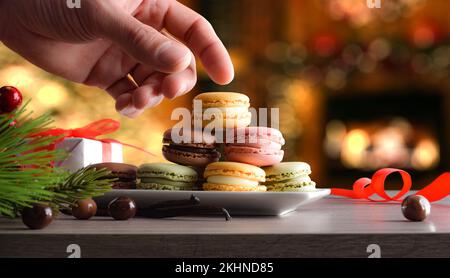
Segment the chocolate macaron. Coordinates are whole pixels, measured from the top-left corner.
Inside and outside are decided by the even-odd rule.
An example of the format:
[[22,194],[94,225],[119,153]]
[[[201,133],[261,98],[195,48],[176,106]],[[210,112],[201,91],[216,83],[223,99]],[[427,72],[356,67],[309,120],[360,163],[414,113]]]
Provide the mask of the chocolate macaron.
[[107,169],[112,173],[105,178],[109,179],[117,179],[112,186],[113,189],[136,189],[137,171],[137,167],[133,165],[121,163],[106,162],[108,163],[104,163],[94,164],[90,166],[96,169]]
[[164,157],[169,161],[179,164],[198,168],[202,168],[211,163],[219,161],[220,157],[220,153],[216,150],[215,139],[212,135],[205,133],[200,130],[191,130],[191,134],[183,137],[183,129],[169,129],[164,133],[163,140],[164,145],[162,151]]

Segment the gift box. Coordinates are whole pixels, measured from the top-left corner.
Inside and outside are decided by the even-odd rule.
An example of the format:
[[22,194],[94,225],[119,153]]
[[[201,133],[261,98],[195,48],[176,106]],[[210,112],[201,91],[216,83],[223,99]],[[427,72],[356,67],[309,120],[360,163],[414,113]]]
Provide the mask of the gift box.
[[122,144],[116,143],[103,142],[96,140],[81,138],[67,138],[60,142],[56,146],[56,148],[63,149],[69,153],[68,157],[63,161],[58,163],[54,166],[65,168],[73,172],[78,170],[86,166],[93,164],[105,162],[114,162],[123,163],[123,155]]

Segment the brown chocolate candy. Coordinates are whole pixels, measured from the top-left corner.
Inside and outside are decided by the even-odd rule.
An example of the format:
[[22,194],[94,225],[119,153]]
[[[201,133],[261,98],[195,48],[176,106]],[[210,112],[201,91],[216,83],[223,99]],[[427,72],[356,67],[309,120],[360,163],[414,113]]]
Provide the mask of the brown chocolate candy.
[[92,199],[88,198],[90,199],[78,200],[72,207],[72,215],[78,219],[82,220],[86,220],[89,219],[95,215],[97,211],[97,206],[96,202]]
[[22,220],[23,222],[28,228],[33,229],[42,229],[49,225],[52,222],[53,218],[53,211],[52,211],[51,207],[39,204],[35,204],[33,207],[29,208],[24,208],[22,211]]
[[126,220],[132,218],[136,215],[137,209],[136,203],[130,198],[128,197],[118,197],[111,201],[108,206],[108,210],[110,215],[111,216],[116,220]]
[[429,215],[431,210],[431,206],[428,200],[424,197],[420,195],[411,195],[404,199],[401,206],[402,212],[405,217],[406,218],[411,221],[422,221]]

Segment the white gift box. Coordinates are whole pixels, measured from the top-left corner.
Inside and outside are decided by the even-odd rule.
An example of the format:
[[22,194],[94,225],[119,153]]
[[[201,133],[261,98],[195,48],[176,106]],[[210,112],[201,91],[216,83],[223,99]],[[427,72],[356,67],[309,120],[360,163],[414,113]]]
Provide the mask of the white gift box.
[[73,172],[92,164],[107,162],[114,162],[123,163],[123,154],[122,145],[118,143],[105,143],[100,141],[82,138],[66,138],[65,140],[57,144],[56,148],[65,150],[69,153],[67,158],[63,162],[59,162],[54,166],[65,168]]

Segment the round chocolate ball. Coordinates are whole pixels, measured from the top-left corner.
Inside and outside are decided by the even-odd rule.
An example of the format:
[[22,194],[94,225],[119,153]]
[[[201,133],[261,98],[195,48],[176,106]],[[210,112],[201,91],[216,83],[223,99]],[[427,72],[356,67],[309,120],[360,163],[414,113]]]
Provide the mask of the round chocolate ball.
[[97,207],[96,202],[92,199],[88,199],[78,200],[72,207],[72,215],[78,219],[82,220],[86,220],[89,219],[95,215],[97,211]]
[[108,206],[108,211],[111,217],[112,217],[116,220],[126,220],[132,218],[136,215],[137,208],[136,204],[131,198],[127,197],[118,197],[111,201]]
[[431,206],[428,200],[424,197],[420,195],[411,195],[404,199],[401,206],[402,212],[405,217],[406,218],[411,221],[423,221],[429,215],[431,210]]
[[51,207],[39,204],[36,204],[32,207],[28,208],[28,207],[23,209],[21,214],[23,223],[29,228],[32,229],[42,229],[49,225],[52,222],[53,218],[53,212],[51,208]]

